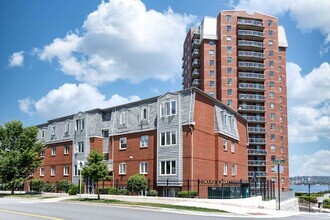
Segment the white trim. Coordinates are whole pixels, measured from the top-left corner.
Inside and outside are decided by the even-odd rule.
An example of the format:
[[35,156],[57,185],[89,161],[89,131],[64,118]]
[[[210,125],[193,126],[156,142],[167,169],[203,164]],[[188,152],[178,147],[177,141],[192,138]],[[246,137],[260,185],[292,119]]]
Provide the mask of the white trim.
[[[178,161],[175,159],[167,159],[163,160],[160,160],[159,165],[159,176],[173,176],[178,175]],[[170,162],[170,173],[168,174],[166,174],[166,162]],[[161,167],[162,162],[165,162],[165,170],[164,168],[165,174],[162,174],[162,165]],[[175,163],[175,173],[172,173],[172,168],[173,170],[172,164],[173,160]]]
[[[56,176],[56,166],[51,166],[51,176]],[[53,168],[54,168],[54,169],[53,170]]]
[[[140,174],[148,174],[148,162],[144,161],[145,162],[140,162],[139,166],[140,170],[139,168],[140,171]],[[144,167],[141,165],[144,164]]]
[[[149,144],[149,136],[147,135],[141,135],[140,138],[140,148],[147,148]],[[146,146],[142,145],[142,143],[145,143],[141,141],[141,138],[146,136],[147,137]]]
[[[122,137],[121,139],[120,137],[119,144],[119,150],[126,150],[127,148],[127,137]],[[122,140],[125,140],[125,143],[124,142],[123,144],[125,144],[125,146],[126,147],[122,147],[122,143]]]
[[[126,162],[122,162],[124,163],[119,163],[119,175],[126,175],[127,169]],[[124,167],[125,169],[120,169]],[[122,170],[126,171],[124,172],[122,172]],[[121,167],[122,165],[123,167]]]
[[[69,166],[68,165],[64,165],[63,170],[63,176],[68,176],[69,174]],[[67,167],[67,171],[66,173],[66,169]]]
[[44,176],[45,167],[44,169],[44,167],[40,167],[40,176]]

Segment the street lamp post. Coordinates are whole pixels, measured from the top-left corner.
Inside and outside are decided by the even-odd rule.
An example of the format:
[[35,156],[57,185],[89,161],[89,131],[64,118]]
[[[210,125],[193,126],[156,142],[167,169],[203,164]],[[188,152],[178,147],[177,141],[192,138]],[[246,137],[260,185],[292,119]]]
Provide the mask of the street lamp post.
[[79,173],[79,181],[80,179],[79,184],[79,189],[80,199],[81,197],[82,180],[82,171],[81,173],[83,166],[84,162],[82,161],[78,161],[79,167],[80,168],[78,168],[80,172]]
[[280,164],[284,163],[286,161],[284,160],[273,160],[272,162],[277,164],[278,182],[277,180],[278,188],[278,197],[279,211],[280,209]]
[[311,202],[310,189],[310,178],[308,178],[308,182],[309,194],[309,214],[311,210]]

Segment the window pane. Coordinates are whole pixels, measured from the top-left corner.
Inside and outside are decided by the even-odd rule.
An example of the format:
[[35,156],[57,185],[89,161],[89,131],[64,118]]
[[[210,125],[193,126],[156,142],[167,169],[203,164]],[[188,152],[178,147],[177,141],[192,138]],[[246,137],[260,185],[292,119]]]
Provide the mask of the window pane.
[[161,162],[161,174],[165,174],[165,162],[163,162],[165,161]]
[[172,161],[172,174],[176,174],[176,161]]
[[175,145],[176,143],[176,132],[172,132],[172,144]]
[[161,133],[161,145],[164,146],[165,144],[165,133]]
[[171,114],[174,115],[176,114],[176,101],[171,101]]
[[166,145],[170,145],[171,143],[170,144],[171,133],[170,132],[166,132]]
[[170,161],[166,161],[166,174],[170,174],[171,169],[170,168]]

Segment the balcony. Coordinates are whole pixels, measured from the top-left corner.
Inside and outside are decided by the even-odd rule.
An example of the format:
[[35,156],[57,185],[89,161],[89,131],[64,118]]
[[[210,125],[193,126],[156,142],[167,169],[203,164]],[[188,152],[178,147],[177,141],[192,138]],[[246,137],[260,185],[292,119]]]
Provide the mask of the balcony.
[[238,66],[240,68],[245,70],[254,71],[263,71],[265,67],[263,63],[253,62],[249,62],[239,61]]
[[244,50],[250,50],[263,51],[265,46],[264,43],[255,41],[253,41],[239,40],[238,43],[238,48]]
[[243,116],[248,122],[259,123],[265,123],[266,121],[265,117],[257,116]]
[[250,91],[263,91],[265,90],[265,86],[262,84],[246,83],[239,83],[239,90]]
[[248,155],[267,155],[267,151],[263,149],[248,149]]
[[240,59],[244,60],[259,61],[263,61],[265,58],[265,54],[261,52],[249,51],[238,51],[238,55]]
[[266,144],[266,139],[264,138],[249,138],[249,143],[252,144]]
[[266,99],[267,98],[263,95],[247,94],[239,94],[239,100],[246,101],[262,102],[264,102]]
[[186,61],[182,60],[182,68],[184,68],[185,62]]
[[201,63],[199,59],[194,59],[192,63],[192,68],[194,69],[199,68]]
[[193,86],[199,87],[200,85],[200,80],[198,79],[194,79],[192,83]]
[[247,30],[238,30],[238,37],[241,39],[257,39],[261,40],[264,39],[265,36],[263,32],[259,31]]
[[192,57],[193,59],[198,58],[200,58],[200,50],[198,49],[194,49],[192,52]]
[[266,161],[264,160],[248,160],[248,166],[266,166]]
[[248,132],[251,133],[266,133],[266,129],[262,127],[248,127]]
[[238,111],[243,112],[263,112],[265,111],[265,107],[264,106],[252,105],[239,105],[238,110]]
[[199,48],[200,44],[201,44],[201,40],[197,39],[193,40],[192,44],[192,48],[195,49]]
[[192,72],[192,78],[195,79],[200,77],[200,70],[196,69],[195,68]]
[[239,79],[241,79],[247,81],[264,81],[265,79],[265,78],[264,74],[249,72],[239,72]]
[[192,31],[193,37],[193,39],[199,39],[200,37],[200,32],[201,34],[200,29],[195,29]]
[[239,28],[246,29],[252,29],[259,30],[263,30],[264,28],[265,27],[263,22],[262,21],[254,20],[242,19],[238,19],[238,22],[237,23]]
[[182,71],[182,77],[183,77],[185,72],[184,71],[183,69]]
[[266,172],[264,171],[259,171],[253,172],[255,171],[249,171],[248,173],[248,177],[253,177],[254,175],[254,173],[256,173],[256,177],[266,177]]

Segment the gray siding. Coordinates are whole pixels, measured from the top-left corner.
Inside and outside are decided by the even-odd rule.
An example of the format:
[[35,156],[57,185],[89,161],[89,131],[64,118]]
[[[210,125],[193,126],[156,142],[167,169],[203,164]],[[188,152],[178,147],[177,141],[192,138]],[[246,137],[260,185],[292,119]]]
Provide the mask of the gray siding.
[[[216,133],[220,133],[230,137],[234,139],[239,140],[239,136],[237,124],[236,116],[221,106],[217,104],[215,106],[215,131]],[[226,115],[227,117],[227,123],[225,124],[223,120],[223,116]],[[231,128],[230,123],[230,119],[233,119],[234,121],[233,125]]]

